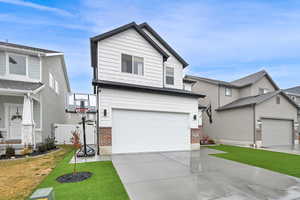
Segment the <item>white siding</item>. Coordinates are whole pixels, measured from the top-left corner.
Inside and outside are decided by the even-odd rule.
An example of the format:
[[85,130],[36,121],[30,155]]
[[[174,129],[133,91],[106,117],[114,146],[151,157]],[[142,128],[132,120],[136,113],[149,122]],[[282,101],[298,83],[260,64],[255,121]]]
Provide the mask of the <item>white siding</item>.
[[33,56],[29,56],[28,59],[28,72],[29,78],[35,79],[39,80],[40,78],[40,58]]
[[[190,128],[198,128],[198,120],[193,120],[193,115],[198,115],[198,100],[195,98],[183,97],[166,95],[162,94],[156,94],[141,92],[128,91],[102,88],[100,94],[100,126],[105,127],[111,127],[112,123],[112,109],[126,109],[137,110],[156,111],[171,112],[184,113],[188,113],[190,122]],[[107,109],[107,115],[105,118],[103,115],[103,110]]]
[[[144,85],[158,87],[163,87],[163,59],[161,54],[155,49],[138,33],[133,29],[128,30],[98,42],[98,79],[103,80],[121,82],[133,84]],[[123,53],[144,58],[144,74],[143,76],[121,72],[121,54]]]
[[[181,89],[183,89],[183,84],[182,80],[183,78],[183,65],[167,50],[154,36],[145,29],[143,29],[144,32],[149,35],[154,42],[159,45],[159,47],[163,49],[169,56],[168,60],[165,63],[165,67],[170,67],[174,68],[174,85],[169,85],[165,84],[165,87]],[[165,82],[165,79],[164,80]]]
[[5,53],[4,52],[0,52],[0,75],[5,75],[6,71],[5,58]]

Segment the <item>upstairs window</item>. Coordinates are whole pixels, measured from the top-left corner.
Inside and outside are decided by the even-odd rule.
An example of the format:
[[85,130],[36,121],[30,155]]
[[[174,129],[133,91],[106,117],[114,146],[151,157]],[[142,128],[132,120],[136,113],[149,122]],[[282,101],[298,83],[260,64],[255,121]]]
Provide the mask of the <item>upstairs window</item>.
[[166,67],[166,84],[170,85],[174,85],[174,68],[170,67]]
[[268,93],[269,91],[269,89],[263,88],[259,88],[259,92],[260,96],[262,94]]
[[122,54],[122,62],[121,71],[125,73],[129,73],[139,75],[143,75],[144,73],[144,59],[141,57],[133,56],[125,54]]
[[9,67],[9,72],[10,74],[26,76],[27,74],[27,60],[26,56],[14,54],[10,54],[8,55]]
[[232,96],[232,88],[230,88],[226,87],[225,90],[225,96]]

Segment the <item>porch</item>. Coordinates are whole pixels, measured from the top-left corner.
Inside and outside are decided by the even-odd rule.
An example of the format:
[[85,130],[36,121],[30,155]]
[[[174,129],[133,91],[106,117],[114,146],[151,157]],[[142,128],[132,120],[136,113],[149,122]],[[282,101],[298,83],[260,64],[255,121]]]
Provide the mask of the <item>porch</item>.
[[41,131],[41,107],[40,96],[30,91],[22,91],[10,90],[1,88],[1,82],[4,80],[0,80],[0,147],[4,147],[10,145],[18,147],[22,147],[25,145],[32,145],[34,146],[38,143],[42,142]]

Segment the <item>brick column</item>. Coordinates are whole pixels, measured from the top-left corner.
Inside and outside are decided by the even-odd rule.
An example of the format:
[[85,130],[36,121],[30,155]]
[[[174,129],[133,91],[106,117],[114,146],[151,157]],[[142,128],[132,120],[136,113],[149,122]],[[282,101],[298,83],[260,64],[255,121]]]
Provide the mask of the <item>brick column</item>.
[[99,134],[100,154],[103,155],[108,155],[112,153],[112,128],[110,127],[100,127],[99,130]]
[[197,127],[199,128],[191,128],[191,148],[192,150],[199,149],[200,149],[200,139],[203,135],[203,130],[202,126]]

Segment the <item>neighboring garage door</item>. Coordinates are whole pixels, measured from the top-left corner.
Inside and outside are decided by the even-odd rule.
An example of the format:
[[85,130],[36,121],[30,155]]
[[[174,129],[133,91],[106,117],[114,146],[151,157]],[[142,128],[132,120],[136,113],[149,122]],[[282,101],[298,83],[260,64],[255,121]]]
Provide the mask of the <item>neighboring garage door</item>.
[[286,120],[263,119],[262,122],[262,142],[263,146],[268,147],[266,146],[283,145],[291,145],[292,143],[292,121]]
[[163,112],[137,111],[135,110],[113,110],[112,139],[112,153],[123,153],[144,152],[165,151],[186,150],[190,150],[190,138],[189,119],[188,114],[171,113]]

